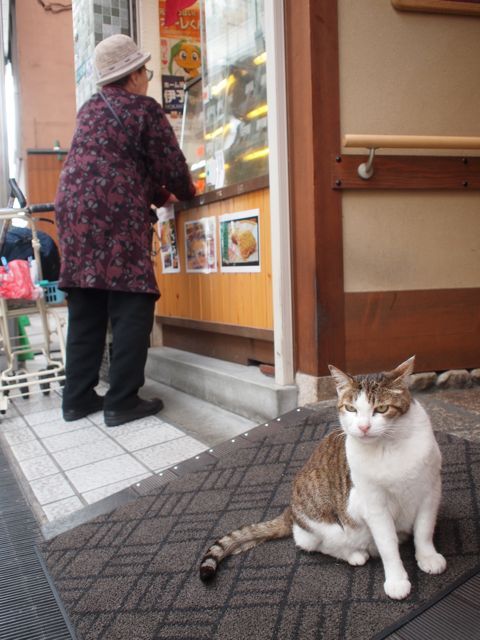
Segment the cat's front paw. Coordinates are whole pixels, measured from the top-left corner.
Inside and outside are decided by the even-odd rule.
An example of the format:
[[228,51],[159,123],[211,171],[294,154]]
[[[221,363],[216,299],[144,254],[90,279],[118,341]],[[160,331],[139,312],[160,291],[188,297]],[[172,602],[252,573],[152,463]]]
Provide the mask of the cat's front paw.
[[446,560],[440,553],[434,553],[429,555],[417,556],[417,563],[420,569],[425,572],[431,574],[440,574],[444,572],[447,565]]
[[366,551],[357,550],[352,553],[348,558],[348,563],[353,566],[361,566],[365,564],[369,558],[368,552]]
[[386,580],[384,584],[384,590],[387,596],[393,599],[397,600],[401,600],[405,598],[409,595],[411,588],[411,584],[407,577],[407,579],[393,580]]

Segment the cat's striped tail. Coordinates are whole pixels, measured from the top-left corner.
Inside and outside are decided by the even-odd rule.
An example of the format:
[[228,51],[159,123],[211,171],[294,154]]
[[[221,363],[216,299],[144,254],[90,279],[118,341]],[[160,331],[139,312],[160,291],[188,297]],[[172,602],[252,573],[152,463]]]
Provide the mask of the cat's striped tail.
[[200,578],[204,581],[208,581],[214,577],[221,561],[230,555],[234,555],[250,549],[266,541],[276,539],[287,537],[292,534],[292,518],[290,506],[282,514],[273,520],[245,526],[226,535],[214,543],[208,550],[201,561],[200,568]]

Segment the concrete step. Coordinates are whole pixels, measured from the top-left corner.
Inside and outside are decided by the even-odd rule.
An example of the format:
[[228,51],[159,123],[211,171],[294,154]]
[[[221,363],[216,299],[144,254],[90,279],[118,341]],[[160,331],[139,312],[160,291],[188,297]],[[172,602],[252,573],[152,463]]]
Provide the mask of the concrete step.
[[291,410],[297,406],[297,389],[295,385],[281,386],[275,383],[273,379],[261,373],[258,367],[241,365],[167,347],[155,347],[150,349],[145,372],[148,378],[174,388],[223,408],[228,411],[258,423],[278,416]]
[[258,423],[214,405],[201,399],[185,393],[179,390],[147,378],[145,385],[141,390],[141,396],[147,398],[160,397],[164,403],[164,408],[158,416],[167,423],[180,429],[187,435],[205,444],[206,449],[217,445],[246,432],[258,425]]

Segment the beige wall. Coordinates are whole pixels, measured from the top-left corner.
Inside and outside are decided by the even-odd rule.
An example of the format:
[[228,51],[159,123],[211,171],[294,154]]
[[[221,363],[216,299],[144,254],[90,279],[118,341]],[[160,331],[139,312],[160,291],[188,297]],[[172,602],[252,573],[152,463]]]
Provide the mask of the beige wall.
[[344,196],[344,215],[345,231],[344,246],[346,269],[345,288],[347,292],[476,287],[480,286],[480,192],[466,194],[455,192],[436,193],[392,192],[380,192],[374,195],[349,193]]
[[44,10],[39,3],[31,0],[16,0],[16,12],[20,111],[21,143],[21,151],[24,162],[26,148],[52,148],[55,140],[59,140],[62,147],[68,148],[74,129],[76,109],[75,104],[75,88],[72,17],[71,11],[56,13]]
[[148,95],[154,98],[161,103],[162,99],[161,82],[161,71],[159,11],[159,5],[157,0],[139,0],[137,3],[137,11],[139,43],[140,47],[145,51],[151,53],[152,57],[146,66],[154,71],[154,76],[149,86]]
[[[341,133],[407,134],[480,136],[480,18],[397,12],[387,0],[339,0],[340,73],[341,95]],[[480,286],[480,192],[419,192],[399,191],[363,193],[352,191],[343,195],[345,263],[345,288],[346,292],[471,287]]]

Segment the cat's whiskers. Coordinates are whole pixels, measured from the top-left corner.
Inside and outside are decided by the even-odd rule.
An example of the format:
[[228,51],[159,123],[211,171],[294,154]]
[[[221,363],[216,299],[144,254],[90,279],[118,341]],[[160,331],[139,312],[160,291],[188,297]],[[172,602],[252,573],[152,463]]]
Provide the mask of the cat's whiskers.
[[412,433],[421,429],[423,424],[412,422],[406,422],[400,420],[396,422],[395,421],[385,427],[383,434],[387,439],[395,440],[396,439],[398,440],[410,437]]
[[403,439],[399,437],[399,430],[391,429],[387,429],[378,437],[384,439],[393,441],[401,439]]

